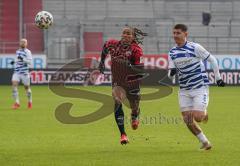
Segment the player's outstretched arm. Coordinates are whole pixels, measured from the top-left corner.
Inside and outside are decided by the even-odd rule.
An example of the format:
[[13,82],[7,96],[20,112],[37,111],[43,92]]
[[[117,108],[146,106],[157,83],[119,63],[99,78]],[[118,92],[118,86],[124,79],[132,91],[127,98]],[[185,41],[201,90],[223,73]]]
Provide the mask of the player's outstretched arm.
[[219,70],[219,69],[216,58],[212,55],[210,54],[207,60],[207,61],[211,63],[214,73],[216,82],[218,83],[216,84],[220,87],[224,87],[225,85],[225,84],[220,75]]
[[100,72],[100,73],[104,74],[105,66],[105,59],[108,53],[108,48],[107,50],[106,44],[104,44],[101,55],[101,58],[98,68]]
[[98,68],[98,69],[100,72],[100,73],[104,74],[105,67],[104,62],[100,62]]

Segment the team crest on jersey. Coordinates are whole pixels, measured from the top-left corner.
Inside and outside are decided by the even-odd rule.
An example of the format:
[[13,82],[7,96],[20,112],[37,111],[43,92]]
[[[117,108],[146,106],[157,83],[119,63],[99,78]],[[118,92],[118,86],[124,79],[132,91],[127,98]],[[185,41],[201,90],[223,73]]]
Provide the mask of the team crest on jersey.
[[132,52],[131,54],[131,51],[126,51],[125,55],[128,57],[131,56]]

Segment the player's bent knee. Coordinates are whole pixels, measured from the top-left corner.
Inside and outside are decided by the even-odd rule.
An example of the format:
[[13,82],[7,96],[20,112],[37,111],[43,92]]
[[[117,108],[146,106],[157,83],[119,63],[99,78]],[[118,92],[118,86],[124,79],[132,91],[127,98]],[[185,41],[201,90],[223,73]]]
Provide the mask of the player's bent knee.
[[198,122],[202,122],[206,115],[205,111],[193,111],[193,116],[195,121]]
[[26,85],[24,86],[25,90],[29,90],[30,88],[30,86]]
[[199,116],[195,116],[194,119],[196,122],[201,122],[203,118],[204,117]]
[[18,86],[18,81],[12,81],[12,86]]

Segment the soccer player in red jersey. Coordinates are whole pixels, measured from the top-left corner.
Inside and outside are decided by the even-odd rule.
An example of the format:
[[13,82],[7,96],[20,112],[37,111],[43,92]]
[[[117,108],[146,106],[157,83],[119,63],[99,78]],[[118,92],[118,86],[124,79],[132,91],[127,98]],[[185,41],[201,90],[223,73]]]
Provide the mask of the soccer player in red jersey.
[[111,57],[112,86],[112,94],[114,99],[115,105],[114,109],[115,119],[121,134],[120,143],[123,144],[127,144],[129,141],[126,134],[124,126],[124,113],[122,107],[122,103],[125,97],[129,102],[131,110],[132,110],[131,115],[131,125],[134,130],[138,129],[139,121],[139,116],[140,110],[139,106],[140,96],[140,82],[133,73],[133,68],[142,68],[144,64],[143,65],[143,60],[142,56],[143,56],[142,48],[138,45],[141,44],[143,39],[147,34],[136,28],[129,27],[125,27],[122,32],[121,40],[116,40],[114,39],[106,41],[103,47],[100,64],[99,65],[99,69],[102,74],[106,66],[104,64],[106,56],[109,54]]

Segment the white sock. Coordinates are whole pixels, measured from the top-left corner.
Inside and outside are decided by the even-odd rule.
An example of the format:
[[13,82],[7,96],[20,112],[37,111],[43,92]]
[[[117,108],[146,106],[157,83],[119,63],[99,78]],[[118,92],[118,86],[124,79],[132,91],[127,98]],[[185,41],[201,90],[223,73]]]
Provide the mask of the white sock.
[[32,102],[32,93],[30,87],[27,91],[28,102]]
[[18,91],[17,87],[14,87],[12,91],[12,95],[15,101],[15,102],[19,104],[20,103],[19,98]]
[[209,142],[207,138],[203,133],[204,132],[202,132],[198,134],[197,137],[198,138],[200,142],[205,143],[205,142]]

